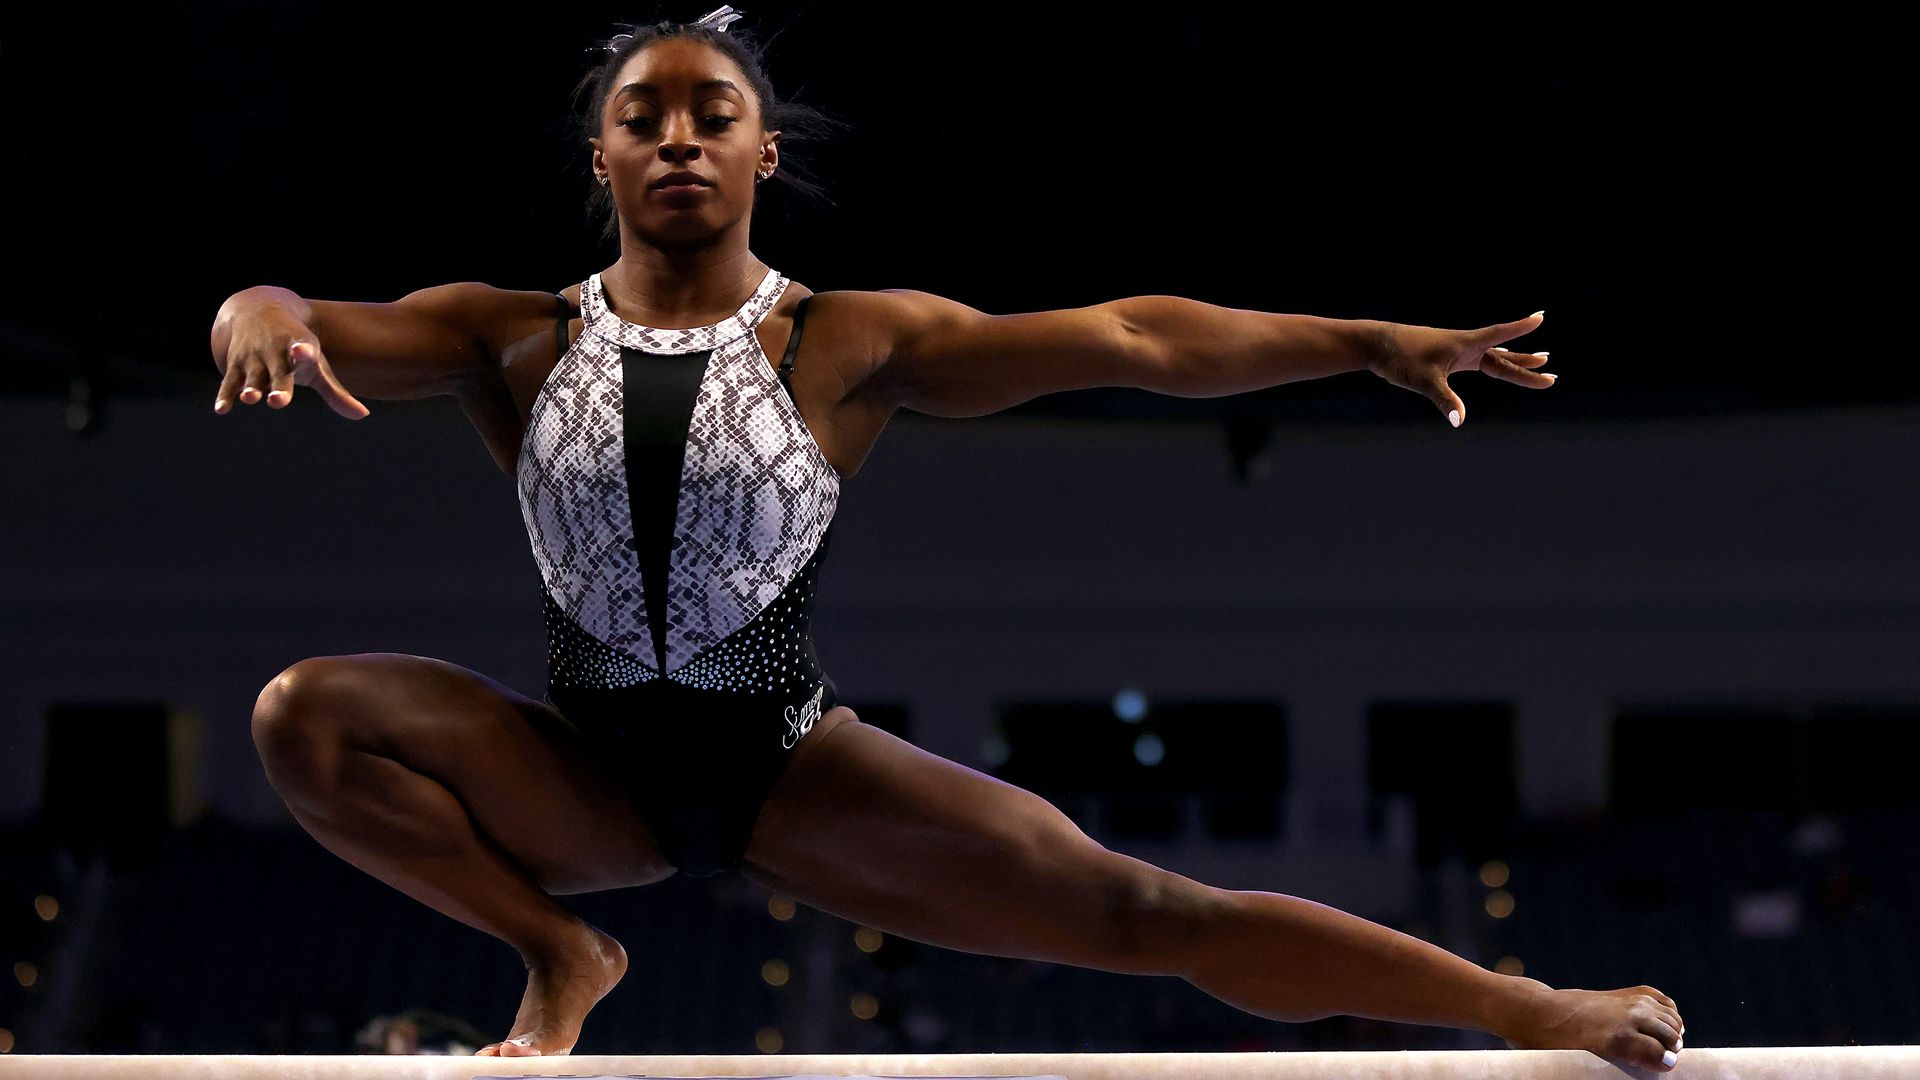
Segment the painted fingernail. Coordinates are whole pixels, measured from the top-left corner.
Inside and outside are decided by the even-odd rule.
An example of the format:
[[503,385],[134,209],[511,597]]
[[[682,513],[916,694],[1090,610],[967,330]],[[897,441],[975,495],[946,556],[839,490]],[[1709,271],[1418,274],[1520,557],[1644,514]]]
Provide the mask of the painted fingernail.
[[1458,410],[1451,410],[1448,414],[1448,419],[1451,425],[1457,428],[1460,423],[1460,419]]
[[1540,351],[1531,354],[1531,355],[1543,358],[1550,357],[1550,351]]
[[1677,1055],[1672,1051],[1666,1051],[1663,1055],[1662,1061],[1665,1066],[1672,1067],[1677,1063]]
[[1553,373],[1541,373],[1551,380],[1557,381],[1558,375]]
[[1544,316],[1544,309],[1540,310],[1542,311],[1538,311],[1529,317]]
[[216,400],[214,407],[214,411],[219,412],[226,404],[224,397]]

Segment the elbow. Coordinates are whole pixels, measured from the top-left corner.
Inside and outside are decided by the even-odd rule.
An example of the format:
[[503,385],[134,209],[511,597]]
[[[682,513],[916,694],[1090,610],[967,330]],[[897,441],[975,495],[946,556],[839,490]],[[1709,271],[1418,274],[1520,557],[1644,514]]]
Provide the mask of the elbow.
[[1151,297],[1133,297],[1115,304],[1115,354],[1120,358],[1125,375],[1124,384],[1151,392],[1171,396],[1191,396],[1179,359],[1173,355],[1170,341],[1156,329],[1146,306],[1161,298]]

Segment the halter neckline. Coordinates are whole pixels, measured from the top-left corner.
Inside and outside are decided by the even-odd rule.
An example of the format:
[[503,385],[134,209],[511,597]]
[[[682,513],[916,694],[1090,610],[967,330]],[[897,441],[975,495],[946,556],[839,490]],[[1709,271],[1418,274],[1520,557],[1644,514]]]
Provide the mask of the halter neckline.
[[784,291],[789,279],[770,266],[753,294],[731,315],[713,323],[688,328],[661,328],[630,321],[612,311],[606,302],[600,273],[591,274],[581,288],[581,306],[587,332],[625,346],[656,353],[681,353],[711,349],[751,331],[773,308]]

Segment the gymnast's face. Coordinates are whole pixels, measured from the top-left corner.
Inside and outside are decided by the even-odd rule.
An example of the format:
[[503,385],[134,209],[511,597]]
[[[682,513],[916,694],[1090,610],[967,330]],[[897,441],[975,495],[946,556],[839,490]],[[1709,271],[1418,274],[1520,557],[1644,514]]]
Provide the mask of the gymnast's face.
[[[608,177],[612,199],[627,230],[670,242],[708,236],[747,218],[753,205],[757,173],[771,170],[777,161],[776,132],[764,131],[759,104],[745,76],[731,59],[710,46],[686,39],[669,39],[643,49],[626,61],[604,106],[600,136],[591,140],[593,172]],[[691,171],[709,183],[703,186],[662,189],[658,182],[670,172]]]

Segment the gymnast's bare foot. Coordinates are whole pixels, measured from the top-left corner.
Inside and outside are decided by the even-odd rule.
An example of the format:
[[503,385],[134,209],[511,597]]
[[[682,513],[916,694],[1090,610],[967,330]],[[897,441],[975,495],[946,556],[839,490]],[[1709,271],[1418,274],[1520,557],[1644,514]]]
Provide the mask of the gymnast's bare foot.
[[570,1055],[586,1013],[622,979],[628,964],[625,950],[617,940],[597,928],[589,926],[576,954],[528,965],[529,981],[508,1040],[487,1045],[476,1052],[476,1056]]
[[1663,1073],[1677,1067],[1665,1054],[1677,1055],[1683,1046],[1684,1021],[1672,999],[1653,987],[1644,985],[1608,991],[1556,990],[1534,980],[1526,980],[1537,985],[1500,1034],[1515,1049],[1585,1049],[1613,1063],[1624,1063]]

